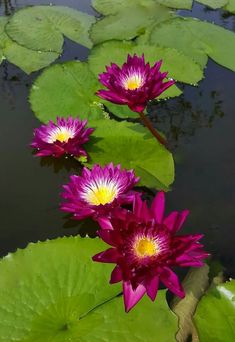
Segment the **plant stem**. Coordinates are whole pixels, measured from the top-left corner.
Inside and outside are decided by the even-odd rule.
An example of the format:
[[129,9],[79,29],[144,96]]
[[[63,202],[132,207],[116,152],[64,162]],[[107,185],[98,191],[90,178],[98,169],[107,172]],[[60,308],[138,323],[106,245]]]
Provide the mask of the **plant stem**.
[[163,145],[165,146],[166,145],[166,141],[156,130],[153,126],[151,122],[146,116],[143,112],[139,112],[139,114],[142,120],[145,125],[156,139]]

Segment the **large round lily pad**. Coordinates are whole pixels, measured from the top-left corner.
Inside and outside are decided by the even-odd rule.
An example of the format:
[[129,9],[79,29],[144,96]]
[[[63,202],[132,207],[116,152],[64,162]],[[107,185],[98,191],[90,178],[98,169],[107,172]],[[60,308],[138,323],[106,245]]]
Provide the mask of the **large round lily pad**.
[[180,51],[189,56],[197,62],[203,67],[207,61],[207,56],[211,57],[214,61],[223,66],[235,71],[235,61],[234,57],[235,51],[235,33],[234,33],[219,26],[208,22],[198,20],[194,18],[174,18],[176,19],[169,20],[155,27],[150,35],[150,43],[168,47],[175,48]]
[[206,295],[202,299],[199,303],[197,309],[194,320],[195,320],[196,325],[200,340],[200,342],[231,342],[235,340],[235,280],[222,284],[214,288],[210,289]]
[[53,120],[58,116],[67,116],[71,115],[75,117],[78,116],[82,118],[104,118],[102,104],[98,102],[99,98],[95,94],[100,86],[98,81],[88,67],[87,64],[78,61],[74,61],[65,63],[53,65],[53,66],[45,70],[36,80],[31,90],[30,97],[30,101],[32,108],[36,115],[41,121],[46,122]]
[[59,6],[35,6],[31,7],[27,7],[16,12],[12,17],[6,27],[6,31],[10,38],[26,48],[38,51],[54,52],[61,53],[63,44],[63,35],[64,35],[71,39],[88,47],[91,47],[91,42],[88,35],[88,31],[92,23],[95,23],[95,18],[89,15],[67,7]]
[[177,325],[176,318],[168,308],[165,297],[165,291],[159,291],[158,300],[153,304],[147,298],[143,300],[128,314],[124,312],[122,296],[116,297],[121,291],[120,285],[109,285],[108,280],[112,265],[94,263],[90,257],[106,247],[101,240],[76,237],[69,237],[30,245],[24,250],[18,250],[14,255],[10,254],[0,262],[0,341],[7,342],[99,342],[111,341],[115,342],[144,341],[151,342],[155,334],[163,342],[173,341]]

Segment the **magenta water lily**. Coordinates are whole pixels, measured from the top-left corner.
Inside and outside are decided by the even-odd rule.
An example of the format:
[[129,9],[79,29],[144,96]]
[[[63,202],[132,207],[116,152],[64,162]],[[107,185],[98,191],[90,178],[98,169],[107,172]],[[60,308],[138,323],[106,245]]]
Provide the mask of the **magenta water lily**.
[[41,127],[34,130],[34,137],[31,146],[37,150],[36,156],[50,156],[59,157],[65,154],[69,154],[78,157],[87,157],[87,154],[83,146],[89,139],[90,134],[95,130],[92,128],[86,128],[87,120],[83,120],[83,121],[78,118],[74,118],[70,117],[66,118],[61,117],[57,117],[56,123],[51,121],[46,125],[41,125]]
[[182,298],[184,297],[184,291],[178,279],[177,275],[173,272],[172,267],[177,266],[185,267],[190,266],[199,267],[203,265],[203,259],[208,256],[199,242],[203,235],[185,235],[177,236],[176,234],[184,222],[188,214],[188,209],[181,212],[174,211],[164,218],[165,197],[163,192],[159,192],[155,198],[150,208],[141,199],[139,195],[135,196],[132,212],[122,209],[116,210],[111,220],[111,229],[101,229],[98,233],[103,240],[112,247],[92,257],[94,261],[117,264],[111,275],[110,283],[123,282],[123,288],[125,308],[127,312],[147,293],[151,300],[155,301],[160,281],[176,295]]
[[135,193],[132,189],[138,182],[139,178],[135,176],[133,170],[129,170],[121,169],[120,165],[115,166],[111,163],[103,167],[96,165],[90,170],[84,166],[81,176],[76,175],[72,175],[68,184],[63,186],[64,190],[62,196],[66,201],[61,205],[61,209],[66,212],[72,213],[74,218],[80,220],[90,216],[94,219],[99,221],[105,228],[110,228],[110,222],[109,222],[111,211],[116,207],[125,204],[132,203],[135,195]]
[[120,67],[114,63],[106,67],[106,72],[99,75],[99,81],[109,90],[99,90],[97,95],[104,99],[117,104],[128,105],[131,110],[139,113],[144,110],[149,100],[155,99],[157,97],[169,87],[174,84],[173,80],[163,82],[168,73],[166,72],[161,73],[160,68],[163,61],[157,61],[152,68],[149,63],[145,63],[144,53],[141,57],[128,55],[127,62]]

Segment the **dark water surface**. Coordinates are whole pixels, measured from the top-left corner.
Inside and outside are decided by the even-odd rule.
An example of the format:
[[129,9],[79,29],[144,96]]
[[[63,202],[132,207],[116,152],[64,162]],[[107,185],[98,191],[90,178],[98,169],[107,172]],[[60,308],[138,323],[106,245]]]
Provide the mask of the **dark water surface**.
[[[235,80],[235,73],[219,66],[210,60],[205,73],[205,78],[198,87],[185,86],[183,96],[151,107],[151,118],[159,129],[166,133],[175,157],[176,167],[176,178],[172,191],[167,194],[167,210],[189,208],[191,212],[183,233],[198,232],[205,234],[204,242],[208,250],[222,261],[228,275],[235,275],[235,258],[234,254],[235,238]],[[67,182],[69,174],[76,172],[76,164],[68,162],[53,165],[32,156],[31,150],[28,146],[31,141],[33,129],[40,124],[31,111],[27,99],[32,82],[40,72],[28,76],[16,67],[5,62],[0,67],[0,113],[1,117],[0,132],[1,165],[0,172],[1,188],[0,203],[1,212],[0,221],[0,255],[15,251],[19,247],[25,247],[28,242],[85,232],[76,222],[70,223],[58,209],[59,195],[62,184]],[[218,24],[235,31],[235,16],[229,16],[223,11],[211,11],[200,5],[195,5],[192,12],[182,11],[184,15],[195,16]],[[71,60],[77,58],[85,60],[88,54],[87,49],[67,40],[62,60]],[[0,14],[9,13],[25,5],[50,4],[45,0],[14,0],[5,9],[3,0],[0,6]],[[71,7],[94,14],[88,0],[58,0],[51,3]]]

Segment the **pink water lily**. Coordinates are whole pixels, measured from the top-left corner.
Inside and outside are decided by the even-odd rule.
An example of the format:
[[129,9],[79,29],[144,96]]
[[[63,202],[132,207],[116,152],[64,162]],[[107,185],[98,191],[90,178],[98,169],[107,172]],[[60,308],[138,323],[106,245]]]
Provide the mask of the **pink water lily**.
[[162,64],[161,60],[156,62],[152,68],[150,64],[145,62],[144,54],[140,57],[135,54],[134,56],[128,55],[127,60],[121,67],[114,63],[110,66],[106,66],[106,72],[99,75],[99,80],[107,89],[98,90],[97,95],[104,99],[117,104],[128,105],[131,110],[140,113],[144,110],[147,105],[148,101],[156,98],[168,88],[174,84],[174,80],[164,81],[167,76],[168,72],[160,72],[160,68]]
[[176,295],[182,298],[184,297],[184,291],[177,276],[171,268],[175,266],[188,267],[188,266],[199,267],[203,265],[203,259],[208,256],[199,242],[203,235],[199,234],[193,235],[176,235],[183,224],[188,214],[188,209],[181,212],[174,211],[164,218],[165,197],[163,192],[159,192],[153,201],[150,209],[141,199],[139,195],[135,196],[133,207],[133,211],[124,210],[117,209],[111,219],[111,227],[104,226],[98,233],[101,238],[112,247],[94,256],[92,260],[107,263],[115,263],[116,265],[111,275],[110,284],[123,281],[123,289],[125,308],[127,312],[142,298],[145,292],[153,302],[155,300],[160,282],[162,283]]
[[109,221],[112,210],[120,205],[132,203],[135,193],[132,189],[140,179],[134,175],[133,170],[129,170],[121,169],[120,165],[115,166],[111,163],[103,167],[95,164],[91,170],[85,167],[83,168],[81,176],[77,175],[72,175],[68,184],[63,186],[64,191],[63,191],[62,196],[65,201],[61,205],[61,210],[68,212],[73,214],[73,218],[80,220],[87,217],[91,217],[110,228],[110,223]]
[[42,125],[34,130],[34,136],[33,141],[30,146],[37,150],[35,155],[40,157],[47,156],[53,156],[57,158],[65,154],[69,154],[78,157],[83,157],[87,158],[87,154],[83,146],[89,139],[89,137],[94,130],[93,128],[86,128],[87,120],[83,120],[83,121],[78,118],[74,118],[70,117],[66,118],[61,117],[57,117],[56,122],[51,121],[46,125]]

